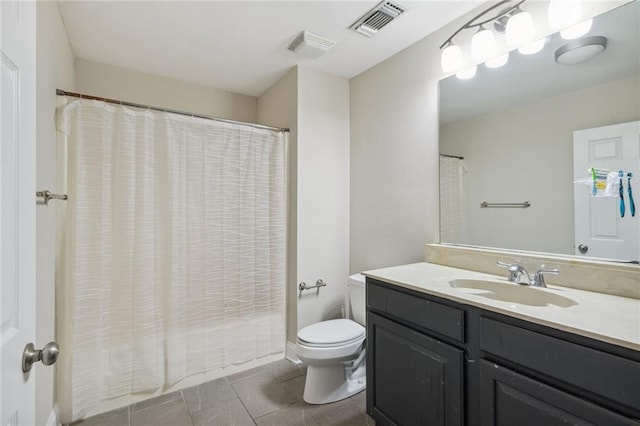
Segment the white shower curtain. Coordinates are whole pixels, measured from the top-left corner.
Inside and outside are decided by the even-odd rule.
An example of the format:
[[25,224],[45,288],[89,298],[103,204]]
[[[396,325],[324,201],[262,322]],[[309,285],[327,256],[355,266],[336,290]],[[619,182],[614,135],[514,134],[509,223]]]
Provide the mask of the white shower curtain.
[[465,208],[463,192],[463,176],[466,170],[462,159],[440,156],[440,232],[441,242],[446,243],[461,243],[465,241]]
[[59,128],[62,133],[68,200],[60,210],[61,231],[58,258],[58,332],[62,345],[59,373],[59,397],[64,421],[80,418],[105,400],[134,393],[151,392],[167,387],[188,376],[285,351],[285,135],[281,132],[162,112],[125,107],[92,100],[75,100],[66,105],[59,116]]

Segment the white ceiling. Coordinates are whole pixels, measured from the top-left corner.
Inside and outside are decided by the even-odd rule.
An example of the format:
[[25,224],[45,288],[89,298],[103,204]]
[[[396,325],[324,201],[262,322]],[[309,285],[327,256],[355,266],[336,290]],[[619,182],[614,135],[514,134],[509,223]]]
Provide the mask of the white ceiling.
[[[57,1],[73,52],[76,57],[258,97],[297,63],[345,78],[351,78],[381,62],[477,6],[481,0],[399,1],[410,10],[384,28],[371,39],[347,29],[354,22],[379,1],[262,1],[103,1]],[[287,50],[288,43],[303,30],[311,31],[338,42],[333,49],[317,59],[304,59]]]

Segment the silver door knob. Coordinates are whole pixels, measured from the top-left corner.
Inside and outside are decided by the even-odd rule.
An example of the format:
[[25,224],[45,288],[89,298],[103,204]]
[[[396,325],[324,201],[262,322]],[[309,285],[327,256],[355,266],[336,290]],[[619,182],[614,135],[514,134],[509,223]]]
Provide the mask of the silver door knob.
[[580,244],[578,247],[578,251],[582,254],[583,254],[587,253],[588,249],[588,246],[584,244]]
[[28,343],[25,347],[23,354],[22,365],[22,369],[25,373],[30,371],[34,363],[40,361],[45,365],[49,365],[54,364],[57,360],[60,352],[59,345],[55,342],[51,342],[47,344],[40,350],[36,350],[33,343]]

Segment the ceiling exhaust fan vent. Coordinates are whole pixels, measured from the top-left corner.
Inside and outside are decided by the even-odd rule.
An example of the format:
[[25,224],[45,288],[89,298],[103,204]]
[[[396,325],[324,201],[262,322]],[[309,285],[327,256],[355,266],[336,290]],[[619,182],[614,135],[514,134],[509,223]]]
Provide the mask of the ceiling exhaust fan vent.
[[372,37],[377,34],[378,31],[407,11],[407,8],[395,2],[389,1],[383,1],[366,13],[349,27],[351,29],[359,33],[368,37]]
[[317,58],[335,46],[336,42],[328,39],[319,35],[305,30],[300,33],[288,46],[288,50],[292,51],[306,58]]

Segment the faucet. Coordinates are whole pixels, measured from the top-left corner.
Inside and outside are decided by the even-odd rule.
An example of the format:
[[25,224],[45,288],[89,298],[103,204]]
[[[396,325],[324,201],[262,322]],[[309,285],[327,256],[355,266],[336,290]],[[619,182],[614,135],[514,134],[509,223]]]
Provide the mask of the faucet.
[[554,268],[554,269],[541,268],[536,271],[532,278],[522,265],[514,264],[510,264],[503,262],[497,262],[497,266],[506,268],[509,272],[509,276],[507,280],[510,282],[519,284],[537,287],[546,287],[544,276],[546,274],[559,275],[559,270]]
[[524,267],[524,266],[516,264],[510,264],[503,262],[497,262],[497,266],[506,268],[509,272],[508,282],[516,283],[522,285],[531,285],[532,281],[529,274]]
[[547,287],[545,282],[544,275],[545,274],[559,275],[560,273],[559,269],[555,268],[551,269],[546,269],[542,267],[536,271],[530,284],[531,286],[542,287]]

